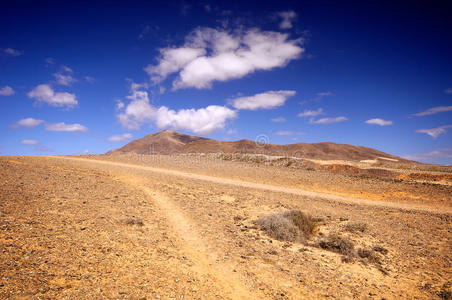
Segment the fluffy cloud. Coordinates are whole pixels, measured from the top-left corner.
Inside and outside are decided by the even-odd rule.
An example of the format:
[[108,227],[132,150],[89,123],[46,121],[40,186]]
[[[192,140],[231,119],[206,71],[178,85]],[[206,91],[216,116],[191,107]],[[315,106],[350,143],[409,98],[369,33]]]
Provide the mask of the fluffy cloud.
[[412,115],[414,116],[422,116],[431,115],[443,112],[452,111],[452,106],[437,106],[439,107],[434,107],[429,109],[425,111],[420,112],[415,114]]
[[237,98],[231,101],[232,106],[237,109],[257,110],[258,109],[270,109],[278,107],[284,104],[288,97],[294,96],[296,93],[295,91],[285,90],[279,91],[270,91],[263,93],[257,94],[253,96]]
[[297,116],[300,117],[314,117],[323,114],[323,110],[324,109],[320,108],[316,110],[304,110],[304,112],[298,114]]
[[435,139],[442,134],[445,134],[449,128],[452,128],[452,125],[446,125],[435,128],[427,129],[420,129],[415,131],[418,133],[425,133]]
[[53,74],[55,78],[57,83],[61,85],[68,86],[77,81],[71,74],[55,73]]
[[323,118],[316,120],[311,119],[310,122],[312,124],[328,124],[341,122],[349,120],[345,117],[341,116],[340,117],[328,118]]
[[298,58],[305,50],[301,47],[302,39],[289,40],[288,35],[275,32],[264,32],[257,29],[251,29],[247,31],[238,31],[233,33],[209,28],[198,28],[186,37],[185,44],[180,47],[172,47],[161,49],[157,65],[148,65],[145,69],[153,82],[158,83],[174,73],[178,73],[173,85],[173,89],[188,88],[210,88],[213,81],[225,81],[240,78],[259,70],[270,70],[274,68],[284,66],[292,60]]
[[42,84],[37,86],[31,91],[27,94],[29,98],[35,98],[40,102],[44,102],[52,106],[60,107],[63,106],[74,106],[78,104],[75,94],[71,94],[66,92],[54,92],[52,88],[47,84]]
[[280,123],[285,122],[286,122],[286,119],[283,117],[278,117],[276,118],[272,118],[271,121],[274,122]]
[[289,29],[293,27],[292,22],[297,16],[297,14],[292,10],[288,11],[279,12],[278,15],[278,16],[282,18],[282,20],[278,27],[281,29]]
[[149,103],[148,92],[136,89],[141,87],[135,86],[131,88],[131,95],[127,96],[130,102],[127,106],[123,105],[119,110],[118,119],[123,126],[130,129],[139,129],[142,124],[154,122],[159,129],[167,128],[187,130],[201,135],[205,135],[217,130],[224,129],[227,120],[235,118],[237,115],[236,111],[223,106],[212,105],[205,108],[195,109],[182,109],[177,111],[169,109],[164,106],[157,108],[153,106]]
[[159,128],[172,128],[177,130],[180,129],[188,130],[197,134],[205,135],[217,130],[224,129],[227,120],[235,118],[237,114],[235,111],[223,106],[212,105],[205,108],[195,109],[182,109],[177,111],[171,110],[164,106],[160,107],[156,112],[156,123]]
[[20,120],[13,125],[12,125],[14,128],[27,127],[29,128],[38,126],[39,125],[45,121],[37,119],[31,118],[25,118]]
[[365,123],[374,125],[378,125],[383,126],[392,125],[393,123],[392,121],[380,119],[381,118],[374,118],[372,119],[366,120]]
[[45,125],[45,129],[48,131],[68,132],[85,132],[89,129],[88,128],[82,125],[76,123],[74,124],[67,124],[63,122],[59,122],[61,123],[49,123]]
[[16,92],[9,86],[5,86],[1,88],[0,89],[0,96],[9,96],[14,94]]
[[123,127],[130,129],[139,129],[142,124],[152,121],[155,115],[156,109],[150,105],[149,100],[148,94],[146,91],[132,90],[130,95],[126,97],[132,101],[126,106],[122,101],[118,100],[116,107],[120,112],[117,116],[119,120]]
[[125,134],[115,135],[114,135],[108,138],[108,141],[113,142],[121,142],[132,139],[132,134],[128,133],[123,133]]
[[447,88],[449,89],[445,89],[444,92],[447,94],[452,94],[452,88]]
[[73,83],[77,82],[77,78],[76,80],[73,76],[73,71],[72,69],[68,67],[63,65],[61,68],[62,69],[58,72],[53,74],[53,75],[55,78],[57,83],[61,85],[68,86],[69,86]]
[[20,51],[15,49],[9,48],[5,48],[7,49],[3,49],[3,52],[8,55],[13,56],[18,56],[23,55],[23,51]]

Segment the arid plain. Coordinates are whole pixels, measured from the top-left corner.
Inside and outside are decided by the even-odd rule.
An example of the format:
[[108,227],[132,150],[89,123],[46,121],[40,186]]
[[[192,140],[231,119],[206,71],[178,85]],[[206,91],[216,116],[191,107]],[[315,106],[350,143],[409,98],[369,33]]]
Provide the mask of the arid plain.
[[[446,299],[451,295],[452,188],[451,174],[445,166],[434,170],[427,168],[366,167],[366,163],[353,163],[263,158],[254,156],[206,155],[154,155],[119,154],[115,155],[67,156],[1,157],[0,280],[0,297],[17,299],[34,298],[215,299],[263,299],[338,298],[393,299],[397,298]],[[261,217],[299,210],[309,215],[314,224],[312,234],[302,239],[278,239],[255,221]]]

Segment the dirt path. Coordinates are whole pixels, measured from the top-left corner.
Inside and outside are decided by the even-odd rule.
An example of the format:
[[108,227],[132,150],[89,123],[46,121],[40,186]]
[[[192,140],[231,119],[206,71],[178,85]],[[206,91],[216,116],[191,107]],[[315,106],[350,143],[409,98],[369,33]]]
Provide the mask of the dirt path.
[[417,205],[403,203],[384,201],[345,197],[337,195],[323,193],[285,187],[244,181],[191,173],[174,170],[143,166],[117,162],[94,160],[84,158],[56,156],[48,156],[52,158],[79,161],[86,161],[92,163],[138,169],[191,179],[200,180],[220,184],[225,184],[229,185],[270,191],[317,198],[321,198],[326,200],[354,204],[385,207],[398,209],[423,211],[433,213],[438,213],[442,214],[446,213],[450,214],[452,211],[446,208],[438,209],[430,206],[422,205]]
[[163,214],[175,232],[181,239],[185,245],[183,250],[191,260],[195,262],[194,270],[202,274],[207,274],[214,279],[216,283],[220,286],[224,296],[228,296],[231,299],[266,299],[265,295],[260,294],[256,291],[251,291],[244,286],[242,280],[233,272],[234,266],[219,261],[219,255],[214,251],[208,247],[206,243],[200,235],[192,221],[187,217],[173,201],[166,196],[158,192],[147,187],[145,182],[141,178],[121,176],[117,178],[122,181],[144,191],[160,209]]

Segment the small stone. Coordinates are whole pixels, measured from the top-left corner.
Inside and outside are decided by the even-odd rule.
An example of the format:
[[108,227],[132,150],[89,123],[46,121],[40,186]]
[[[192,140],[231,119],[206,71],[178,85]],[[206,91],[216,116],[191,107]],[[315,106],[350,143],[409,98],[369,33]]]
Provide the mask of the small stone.
[[81,230],[86,230],[86,227],[85,226],[81,226],[80,229]]

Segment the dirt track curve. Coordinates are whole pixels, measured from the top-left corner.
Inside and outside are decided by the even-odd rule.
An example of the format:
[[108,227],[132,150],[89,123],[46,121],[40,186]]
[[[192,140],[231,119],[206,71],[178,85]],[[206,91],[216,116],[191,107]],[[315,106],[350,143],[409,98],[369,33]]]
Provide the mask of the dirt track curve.
[[336,201],[355,204],[362,205],[379,206],[398,209],[423,211],[433,213],[452,213],[452,210],[445,208],[437,209],[431,206],[383,201],[355,198],[317,192],[279,186],[257,183],[225,178],[197,174],[174,170],[129,164],[120,162],[104,161],[75,157],[49,156],[53,158],[83,161],[88,161],[93,163],[139,169],[154,172],[191,179],[205,181],[220,184],[224,184],[248,188],[278,192],[302,196],[321,198],[327,200]]

